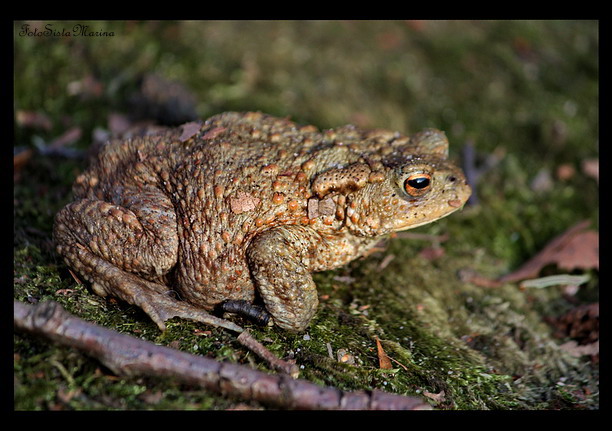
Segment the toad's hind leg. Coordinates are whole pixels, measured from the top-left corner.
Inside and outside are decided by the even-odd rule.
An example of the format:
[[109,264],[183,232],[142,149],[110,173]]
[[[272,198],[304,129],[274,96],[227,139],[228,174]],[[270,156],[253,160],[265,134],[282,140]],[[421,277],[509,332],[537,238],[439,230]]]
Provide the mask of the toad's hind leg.
[[224,327],[227,322],[187,303],[172,298],[168,287],[155,281],[159,280],[176,264],[178,244],[176,229],[176,220],[172,206],[162,195],[140,192],[140,198],[129,199],[129,194],[124,194],[123,200],[130,204],[129,208],[94,199],[85,199],[68,204],[55,217],[54,236],[58,252],[70,267],[91,283],[94,291],[101,296],[114,295],[143,309],[161,329],[165,329],[165,321],[176,316]]

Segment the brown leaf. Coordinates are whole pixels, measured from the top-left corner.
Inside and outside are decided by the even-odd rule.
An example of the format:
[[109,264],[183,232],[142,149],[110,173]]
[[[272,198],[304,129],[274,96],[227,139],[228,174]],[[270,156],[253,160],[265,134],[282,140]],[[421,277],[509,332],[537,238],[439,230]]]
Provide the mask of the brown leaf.
[[584,345],[580,345],[575,341],[571,340],[561,345],[560,348],[564,350],[574,357],[578,357],[586,355],[595,356],[599,354],[599,341],[590,344]]
[[346,349],[338,349],[337,354],[337,360],[342,363],[353,365],[355,364],[355,360],[354,355],[350,354]]
[[138,396],[142,401],[148,404],[158,404],[164,397],[164,393],[160,390],[156,391],[146,390],[146,391]]
[[559,180],[566,181],[570,179],[575,175],[576,171],[573,165],[569,163],[558,165],[556,171],[556,175]]
[[598,242],[599,234],[595,231],[583,231],[589,226],[590,221],[586,220],[577,224],[548,243],[541,251],[519,268],[511,273],[505,275],[497,280],[501,282],[512,282],[530,278],[535,278],[543,267],[550,264],[556,264],[560,268],[565,270],[599,268],[599,257]]
[[206,132],[202,137],[203,140],[208,139],[213,139],[217,136],[225,131],[227,129],[224,127],[216,127]]
[[120,136],[125,132],[132,126],[132,122],[130,120],[126,115],[119,113],[111,112],[108,116],[107,120],[108,128],[113,136]]
[[592,268],[599,269],[599,234],[595,231],[591,230],[579,233],[573,236],[555,256],[555,260],[559,268],[570,271],[576,269],[587,269]]
[[49,117],[45,114],[37,112],[31,111],[18,110],[16,113],[16,121],[18,125],[22,127],[42,129],[48,131],[52,130],[52,123]]
[[483,276],[479,274],[475,271],[469,268],[463,268],[458,271],[458,275],[460,280],[467,283],[471,283],[478,286],[488,288],[496,288],[501,287],[503,283],[498,280],[493,279]]
[[393,368],[391,362],[389,358],[385,352],[377,336],[376,338],[377,350],[379,362],[379,368],[382,369],[391,369]]
[[80,80],[70,82],[67,87],[67,91],[69,95],[78,95],[87,98],[97,98],[101,96],[104,90],[103,84],[99,81],[92,75],[88,75]]
[[426,390],[423,390],[423,395],[437,402],[437,403],[444,402],[445,400],[445,391],[443,390],[436,394],[430,392]]
[[533,179],[530,184],[530,188],[535,192],[539,193],[543,193],[549,191],[553,188],[554,184],[549,169],[542,168],[536,175]]
[[419,256],[429,261],[432,261],[441,257],[445,254],[445,249],[439,246],[433,246],[431,247],[427,247],[423,249],[419,252]]
[[591,303],[578,306],[569,311],[561,316],[556,318],[548,319],[551,324],[555,329],[554,336],[558,338],[564,338],[568,337],[573,339],[581,344],[591,343],[599,339],[599,303]]
[[22,169],[29,162],[34,152],[30,149],[25,149],[14,154],[14,180],[18,179]]
[[584,173],[588,176],[594,178],[598,183],[599,177],[599,160],[597,159],[587,159],[582,161],[581,167]]
[[82,131],[80,127],[73,127],[49,143],[49,148],[55,148],[53,149],[61,148],[73,143],[79,139],[82,135]]
[[182,142],[186,141],[198,133],[201,127],[201,123],[199,122],[190,122],[182,125],[182,131],[181,135],[178,139]]

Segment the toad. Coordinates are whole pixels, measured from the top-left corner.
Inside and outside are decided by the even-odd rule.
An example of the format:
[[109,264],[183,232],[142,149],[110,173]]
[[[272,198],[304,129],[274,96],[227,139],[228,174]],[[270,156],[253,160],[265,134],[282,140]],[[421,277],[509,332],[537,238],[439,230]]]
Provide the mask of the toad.
[[461,209],[472,192],[461,170],[448,160],[448,141],[442,132],[430,128],[410,137],[387,130],[363,130],[351,125],[323,131],[264,114],[227,112],[198,123],[190,123],[149,136],[111,141],[104,146],[88,169],[76,179],[73,189],[75,200],[55,215],[54,236],[57,251],[71,268],[89,281],[95,294],[116,296],[143,309],[163,331],[166,320],[175,316],[206,322],[213,309],[255,315],[287,330],[300,331],[306,329],[318,306],[317,288],[310,273],[339,267],[367,253],[385,235],[430,223]]

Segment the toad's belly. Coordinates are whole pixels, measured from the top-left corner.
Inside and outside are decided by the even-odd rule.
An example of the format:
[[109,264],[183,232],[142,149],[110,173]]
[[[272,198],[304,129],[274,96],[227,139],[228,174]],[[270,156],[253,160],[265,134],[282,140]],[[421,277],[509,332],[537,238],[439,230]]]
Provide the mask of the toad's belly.
[[251,302],[255,299],[255,289],[246,261],[237,262],[226,259],[218,259],[207,264],[179,264],[176,269],[176,287],[182,299],[196,305],[209,309],[226,300],[245,300]]

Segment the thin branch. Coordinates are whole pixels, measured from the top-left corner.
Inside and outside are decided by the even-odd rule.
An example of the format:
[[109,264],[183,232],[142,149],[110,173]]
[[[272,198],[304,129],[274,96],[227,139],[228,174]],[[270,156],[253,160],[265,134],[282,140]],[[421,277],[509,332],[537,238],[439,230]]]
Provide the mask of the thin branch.
[[214,392],[242,399],[247,399],[278,408],[307,409],[431,409],[428,403],[418,398],[402,396],[375,390],[371,391],[345,392],[332,387],[323,387],[304,380],[294,379],[286,374],[270,375],[242,365],[223,362],[200,356],[196,356],[152,343],[98,326],[75,317],[66,312],[58,303],[51,301],[41,302],[33,307],[14,300],[14,324],[16,329],[45,337],[60,344],[76,348],[98,359],[116,374],[129,376],[140,375],[169,377],[187,383],[200,386]]

